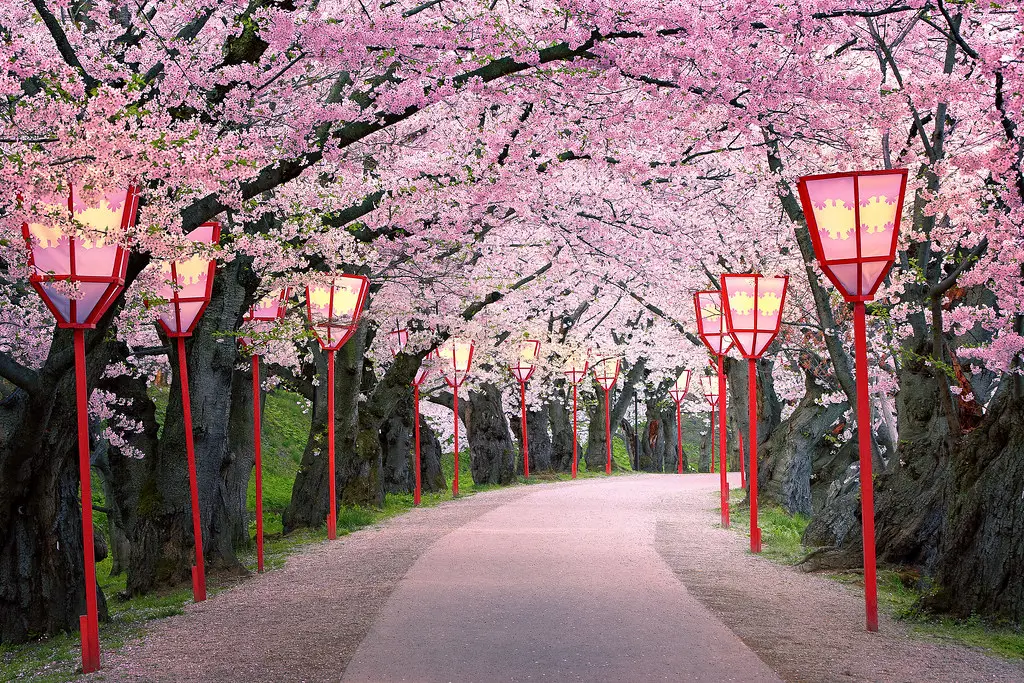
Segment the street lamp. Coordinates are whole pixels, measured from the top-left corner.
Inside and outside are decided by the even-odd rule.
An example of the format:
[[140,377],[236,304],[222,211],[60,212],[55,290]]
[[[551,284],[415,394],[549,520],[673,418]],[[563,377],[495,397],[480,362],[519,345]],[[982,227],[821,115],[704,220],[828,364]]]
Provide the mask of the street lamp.
[[677,421],[678,465],[678,473],[683,475],[684,469],[683,448],[681,422],[681,405],[688,391],[691,374],[690,369],[684,369],[675,382],[673,386],[669,389],[669,393],[676,405]]
[[473,340],[452,338],[438,350],[438,356],[441,360],[443,368],[446,364],[452,375],[442,372],[445,380],[453,391],[454,429],[454,464],[453,497],[458,497],[459,469],[459,424],[458,401],[458,389],[468,376],[471,365],[475,344]]
[[335,352],[341,348],[356,331],[369,288],[369,279],[360,275],[339,274],[306,286],[307,316],[321,348],[327,353],[328,367],[328,424],[329,514],[327,520],[327,535],[329,540],[336,539],[337,512],[335,466],[335,392],[334,366]]
[[[700,379],[700,384],[702,393],[709,405],[710,415],[709,422],[710,462],[710,472],[714,474],[715,468],[714,461],[715,451],[714,440],[715,410],[719,403],[719,382],[714,378],[703,374]],[[723,525],[725,518],[723,515]]]
[[577,436],[578,426],[578,387],[581,380],[585,377],[589,367],[589,360],[583,359],[581,364],[579,359],[572,359],[564,373],[573,386],[573,445],[572,478],[575,479],[577,475],[578,465],[578,440]]
[[519,383],[521,399],[521,418],[522,450],[524,473],[525,478],[529,478],[528,444],[527,431],[526,394],[526,383],[532,375],[536,367],[536,363],[539,353],[540,341],[527,339],[519,344],[518,357],[515,364],[510,366],[510,370]]
[[[243,348],[251,353],[253,397],[255,472],[257,570],[260,574],[264,571],[263,506],[262,482],[260,381],[260,361],[255,337],[243,335],[238,338]],[[286,313],[286,303],[290,293],[289,288],[283,288],[277,294],[265,297],[251,307],[242,319],[256,332],[283,318]]]
[[752,552],[761,552],[761,533],[757,519],[757,375],[756,360],[760,358],[779,332],[789,276],[769,277],[758,274],[722,274],[721,279],[722,295],[726,301],[725,314],[727,323],[737,347],[748,362],[748,376],[750,489],[750,540]]
[[593,370],[595,379],[604,391],[605,397],[606,448],[607,452],[606,473],[610,475],[612,456],[610,409],[610,391],[616,383],[620,368],[620,360],[616,358],[605,358],[596,363]]
[[[86,613],[80,617],[81,654],[84,674],[100,669],[100,651],[98,635],[97,586],[95,570],[88,422],[88,394],[85,361],[84,330],[93,329],[123,289],[128,259],[127,250],[117,240],[117,233],[135,225],[139,195],[135,186],[98,193],[96,205],[84,206],[81,185],[72,185],[65,204],[62,198],[47,208],[55,215],[46,218],[56,222],[23,224],[22,231],[28,250],[29,282],[55,317],[59,328],[72,329],[75,366],[77,428],[82,514],[82,526]],[[61,225],[65,218],[85,228],[82,234],[65,230]],[[69,283],[78,290],[79,296],[73,299],[60,284]]]
[[877,597],[871,443],[871,428],[866,340],[866,319],[865,302],[871,300],[894,263],[908,173],[906,169],[897,169],[808,176],[799,179],[798,188],[815,253],[822,270],[840,291],[846,301],[853,303],[857,393],[857,410],[867,631],[878,631]]
[[[185,342],[185,337],[190,337],[202,314],[210,301],[216,262],[211,259],[199,255],[183,260],[162,261],[159,265],[163,280],[157,288],[157,295],[162,303],[145,302],[158,308],[158,323],[167,336],[175,339],[181,382],[182,403],[195,550],[195,564],[192,568],[194,601],[199,602],[206,600],[206,589],[203,544],[189,387]],[[203,245],[215,245],[219,242],[220,228],[219,222],[203,223],[186,236],[189,241]]]
[[[698,291],[693,295],[699,335],[710,352],[715,356],[718,380],[718,394],[720,404],[718,412],[720,473],[720,494],[721,522],[724,528],[730,527],[729,502],[726,456],[727,451],[726,394],[726,381],[724,367],[724,358],[733,345],[733,341],[726,326],[722,312],[721,291]],[[710,470],[714,473],[714,459]]]

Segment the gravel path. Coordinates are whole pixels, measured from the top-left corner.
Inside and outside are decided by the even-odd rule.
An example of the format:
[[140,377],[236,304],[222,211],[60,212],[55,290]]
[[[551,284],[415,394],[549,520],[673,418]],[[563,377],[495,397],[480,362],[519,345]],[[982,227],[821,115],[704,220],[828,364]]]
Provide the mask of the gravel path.
[[154,623],[144,638],[104,657],[104,670],[90,679],[108,681],[340,681],[514,681],[532,679],[606,681],[687,680],[779,681],[1024,681],[1024,667],[963,647],[911,639],[902,625],[883,618],[879,635],[862,631],[862,596],[848,587],[749,555],[741,535],[718,528],[712,492],[717,490],[717,475],[643,475],[504,489],[416,511],[334,542],[317,544],[289,560],[284,568],[254,578],[174,617]]

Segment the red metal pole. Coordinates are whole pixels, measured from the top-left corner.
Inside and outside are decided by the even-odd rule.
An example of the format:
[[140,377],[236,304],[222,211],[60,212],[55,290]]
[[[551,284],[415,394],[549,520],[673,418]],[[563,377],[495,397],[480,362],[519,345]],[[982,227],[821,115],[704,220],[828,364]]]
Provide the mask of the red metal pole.
[[741,488],[746,488],[746,475],[745,471],[746,467],[745,463],[743,439],[741,430],[737,430],[738,443],[739,449],[740,470],[741,478]]
[[329,512],[327,520],[327,536],[329,540],[335,540],[337,536],[336,480],[335,449],[335,387],[334,368],[335,354],[334,350],[328,350],[328,443],[329,449],[328,458],[329,480],[328,484],[329,492]]
[[676,402],[677,410],[677,431],[678,453],[678,473],[682,475],[684,471],[683,454],[682,432],[681,427],[681,402]]
[[253,354],[252,359],[252,370],[254,410],[255,483],[256,511],[256,526],[257,567],[260,574],[264,571],[263,508],[262,479],[261,440],[260,367],[259,355]]
[[452,492],[453,498],[458,496],[459,470],[459,426],[458,403],[458,384],[456,383],[453,388],[454,400],[454,475]]
[[522,411],[521,421],[523,453],[524,477],[528,479],[529,475],[528,447],[526,410],[525,399],[525,382],[520,382],[521,392],[521,413]]
[[871,419],[869,397],[866,337],[866,318],[865,303],[855,301],[854,308],[855,345],[857,376],[857,423],[858,427],[863,544],[865,596],[866,610],[866,627],[868,631],[878,631],[877,587],[873,492],[871,437]]
[[607,453],[606,474],[611,474],[611,460],[612,448],[611,439],[610,416],[609,389],[605,389],[606,423],[606,445]]
[[73,333],[75,358],[77,421],[80,483],[81,491],[83,550],[86,614],[80,617],[80,627],[83,673],[90,673],[100,669],[100,653],[98,633],[97,586],[95,567],[94,534],[92,511],[90,454],[88,423],[88,392],[86,384],[86,376],[84,330],[76,328]]
[[729,508],[729,486],[727,478],[727,447],[726,398],[726,381],[724,371],[723,355],[717,355],[717,366],[719,390],[719,404],[718,408],[719,416],[719,437],[720,443],[719,447],[721,504],[721,510],[722,526],[728,529],[730,525]]
[[758,510],[757,506],[758,486],[757,451],[757,372],[755,359],[748,359],[748,385],[749,393],[748,397],[749,409],[748,414],[750,434],[749,442],[750,475],[749,479],[750,489],[750,542],[751,552],[757,553],[761,552],[761,531],[758,525]]
[[715,465],[715,439],[714,435],[715,415],[716,415],[714,405],[712,405],[710,414],[709,423],[710,459],[709,473],[715,473],[716,470]]
[[578,461],[577,462],[578,452],[577,425],[578,415],[577,408],[578,386],[575,382],[573,385],[574,390],[573,397],[573,450],[572,473],[572,478],[575,479],[577,475]]
[[195,564],[192,569],[194,601],[199,602],[206,600],[206,588],[202,530],[201,526],[196,464],[194,448],[189,386],[184,337],[178,336],[177,347],[182,396],[186,449],[189,477],[195,550]]
[[421,462],[420,439],[419,410],[419,386],[414,384],[414,418],[415,424],[414,428],[415,436],[415,462],[414,464],[415,472],[414,505],[419,506],[421,499]]

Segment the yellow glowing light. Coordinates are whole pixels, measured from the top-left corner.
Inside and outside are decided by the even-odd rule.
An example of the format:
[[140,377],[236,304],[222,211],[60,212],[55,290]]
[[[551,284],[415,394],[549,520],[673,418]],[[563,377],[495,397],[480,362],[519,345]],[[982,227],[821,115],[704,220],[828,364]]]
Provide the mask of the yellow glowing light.
[[746,292],[739,292],[729,296],[729,305],[733,313],[739,315],[747,315],[753,312],[755,304],[754,297],[750,294]]
[[317,285],[312,288],[309,295],[309,300],[312,306],[319,309],[326,309],[330,303],[330,291],[323,286]]
[[354,314],[356,306],[358,302],[358,291],[354,291],[347,285],[335,285],[333,306],[336,317],[350,317]]
[[855,215],[852,206],[847,206],[843,200],[831,200],[825,202],[823,208],[814,207],[814,214],[818,225],[826,231],[832,240],[847,240],[855,229]]
[[878,233],[887,231],[894,223],[896,204],[888,202],[885,196],[876,196],[863,204],[860,213],[861,224],[865,227],[868,233]]
[[759,296],[758,301],[758,311],[763,316],[769,316],[773,315],[779,311],[781,307],[781,299],[777,293],[769,292]]
[[537,351],[537,347],[538,345],[532,342],[524,342],[520,347],[520,358],[524,361],[531,362],[535,360]]
[[50,248],[57,247],[61,238],[63,237],[63,231],[55,225],[33,223],[29,225],[29,232],[38,242],[41,248]]

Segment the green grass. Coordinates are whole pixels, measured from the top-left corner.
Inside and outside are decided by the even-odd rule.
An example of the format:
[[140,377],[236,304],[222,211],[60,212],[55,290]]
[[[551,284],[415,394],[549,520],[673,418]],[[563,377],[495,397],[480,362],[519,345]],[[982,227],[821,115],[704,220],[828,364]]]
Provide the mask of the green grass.
[[[880,568],[878,572],[878,594],[880,610],[908,624],[911,632],[924,638],[967,645],[1007,658],[1024,659],[1024,628],[991,623],[979,617],[962,620],[939,616],[922,610],[920,605],[923,595],[916,587],[919,582],[916,574]],[[762,530],[762,555],[774,561],[790,565],[800,562],[808,553],[800,542],[803,532],[810,520],[804,515],[790,515],[778,505],[759,508],[759,525]],[[738,504],[746,498],[744,491],[735,489],[730,492],[730,514],[731,528],[745,535],[749,535],[749,508],[738,509]],[[863,576],[862,572],[830,573],[829,578],[863,591]]]
[[[762,555],[784,564],[791,565],[796,564],[806,556],[806,552],[801,543],[803,532],[811,519],[803,515],[790,515],[781,507],[768,505],[758,508],[758,522],[762,532]],[[749,507],[738,507],[746,497],[744,489],[730,489],[730,528],[749,536],[750,526]]]

